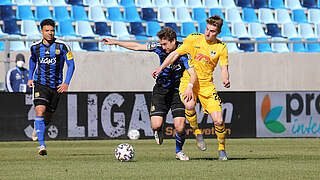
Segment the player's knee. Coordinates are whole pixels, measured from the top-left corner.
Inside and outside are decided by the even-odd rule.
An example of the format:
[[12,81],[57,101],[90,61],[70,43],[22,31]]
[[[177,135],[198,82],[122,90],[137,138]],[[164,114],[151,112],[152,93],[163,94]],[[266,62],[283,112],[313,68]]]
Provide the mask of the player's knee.
[[175,126],[175,130],[180,134],[183,134],[184,132],[184,126]]
[[223,124],[223,119],[221,118],[222,119],[218,119],[214,120],[214,125],[218,126],[222,126]]
[[185,108],[189,111],[193,111],[195,107],[195,103],[190,101],[191,102],[185,103],[184,102]]

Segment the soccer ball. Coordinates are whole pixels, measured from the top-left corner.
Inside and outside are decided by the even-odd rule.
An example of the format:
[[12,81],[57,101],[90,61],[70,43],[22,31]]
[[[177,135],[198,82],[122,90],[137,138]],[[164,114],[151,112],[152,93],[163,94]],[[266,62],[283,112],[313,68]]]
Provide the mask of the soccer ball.
[[128,135],[129,139],[134,140],[135,140],[139,139],[140,135],[139,131],[135,129],[131,129],[128,133]]
[[116,159],[122,162],[124,162],[128,161],[133,160],[135,152],[133,146],[127,143],[122,144],[118,145],[116,149],[115,150],[115,155]]

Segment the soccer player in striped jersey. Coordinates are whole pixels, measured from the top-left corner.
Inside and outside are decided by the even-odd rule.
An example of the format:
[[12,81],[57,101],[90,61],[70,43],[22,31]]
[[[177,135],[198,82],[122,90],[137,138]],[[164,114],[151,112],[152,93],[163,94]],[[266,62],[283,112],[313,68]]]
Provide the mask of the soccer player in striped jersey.
[[[45,127],[49,122],[52,116],[52,113],[55,112],[61,93],[66,92],[68,88],[75,68],[73,56],[69,46],[64,42],[55,38],[55,22],[50,19],[45,19],[40,23],[41,31],[43,37],[40,41],[36,42],[31,45],[31,56],[29,62],[29,76],[27,85],[33,89],[33,98],[36,114],[34,129],[35,129],[37,138],[40,144],[39,155],[47,155],[46,145],[44,141],[45,131]],[[65,80],[63,82],[63,70],[65,62],[68,66]]]
[[[188,66],[188,56],[181,56],[174,64],[166,68],[157,76],[155,85],[153,89],[152,96],[150,113],[151,119],[151,125],[154,132],[155,139],[158,144],[161,145],[163,141],[163,133],[162,131],[164,120],[169,110],[171,109],[174,120],[176,145],[176,158],[182,160],[189,160],[188,156],[181,150],[185,140],[185,107],[180,98],[179,91],[180,78],[185,70],[191,75],[190,84],[193,84],[196,80],[196,78],[193,67]],[[159,57],[160,65],[171,51],[173,51],[182,44],[176,40],[176,32],[170,28],[166,27],[157,33],[159,39],[159,43],[155,42],[144,44],[133,42],[116,41],[111,39],[105,38],[102,39],[105,45],[118,45],[125,48],[137,51],[148,51],[156,53]],[[184,92],[187,98],[185,101],[191,100],[193,96],[192,88],[189,88]],[[203,141],[202,147],[205,146],[204,141]],[[202,137],[201,130],[200,132]]]
[[[225,139],[226,131],[222,116],[221,101],[213,83],[213,72],[218,62],[220,63],[222,79],[224,87],[229,88],[230,86],[228,67],[228,53],[226,44],[217,39],[217,35],[221,32],[221,28],[223,24],[223,20],[217,15],[207,18],[207,26],[204,34],[198,33],[191,34],[184,40],[183,44],[176,50],[168,55],[166,59],[159,68],[153,71],[152,75],[157,75],[167,66],[177,60],[179,56],[186,54],[191,54],[191,63],[194,67],[198,77],[198,81],[194,85],[193,90],[195,99],[198,97],[205,113],[210,114],[213,120],[214,120],[215,132],[217,136],[219,146],[218,151],[220,160],[227,160],[225,149]],[[181,79],[180,90],[179,88],[181,94],[188,85],[189,75],[185,72]],[[195,109],[186,113],[196,116]]]

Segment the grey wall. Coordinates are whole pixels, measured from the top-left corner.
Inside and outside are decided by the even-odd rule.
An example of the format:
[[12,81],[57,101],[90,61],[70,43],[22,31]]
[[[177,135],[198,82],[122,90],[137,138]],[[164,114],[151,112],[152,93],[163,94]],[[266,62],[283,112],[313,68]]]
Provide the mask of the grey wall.
[[[228,91],[287,91],[320,90],[320,84],[320,54],[288,53],[279,54],[269,53],[241,53],[237,54],[229,54],[229,68],[230,72],[231,88],[227,89],[222,87],[220,72],[218,65],[215,70],[214,80],[217,90]],[[151,91],[155,81],[151,76],[151,71],[159,65],[159,61],[156,54],[145,52],[76,52],[74,55],[76,63],[76,70],[70,85],[70,91]],[[0,65],[0,82],[4,82],[4,53],[0,53],[1,60]],[[14,60],[16,53],[11,53],[11,67],[15,66]],[[30,56],[28,52],[24,52],[28,60]]]

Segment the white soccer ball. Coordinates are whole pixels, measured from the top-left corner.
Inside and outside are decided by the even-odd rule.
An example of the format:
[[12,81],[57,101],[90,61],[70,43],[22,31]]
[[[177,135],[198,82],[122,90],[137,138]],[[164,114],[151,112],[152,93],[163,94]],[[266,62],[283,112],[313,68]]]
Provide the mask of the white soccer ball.
[[139,139],[140,135],[139,131],[135,129],[131,129],[128,133],[128,135],[129,139],[134,140],[135,140]]
[[122,162],[124,162],[129,161],[134,159],[134,156],[135,152],[133,146],[127,143],[122,144],[118,145],[116,149],[115,150],[115,155],[116,159]]

